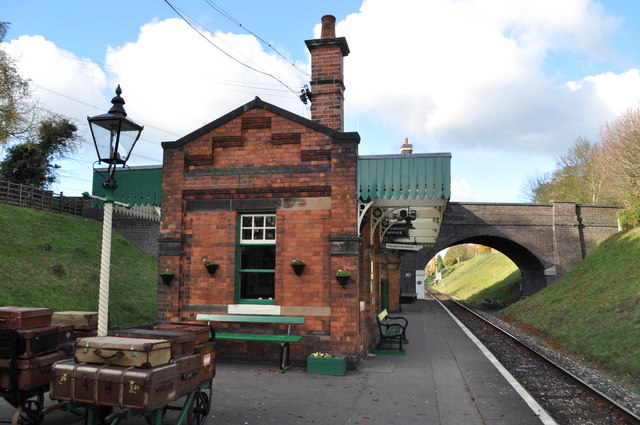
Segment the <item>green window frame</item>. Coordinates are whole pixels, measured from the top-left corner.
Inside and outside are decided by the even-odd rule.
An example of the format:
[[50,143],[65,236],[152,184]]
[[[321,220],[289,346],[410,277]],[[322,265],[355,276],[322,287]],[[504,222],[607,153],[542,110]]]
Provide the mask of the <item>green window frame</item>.
[[236,259],[236,303],[241,304],[275,304],[276,241],[276,213],[244,213],[239,215],[237,252]]

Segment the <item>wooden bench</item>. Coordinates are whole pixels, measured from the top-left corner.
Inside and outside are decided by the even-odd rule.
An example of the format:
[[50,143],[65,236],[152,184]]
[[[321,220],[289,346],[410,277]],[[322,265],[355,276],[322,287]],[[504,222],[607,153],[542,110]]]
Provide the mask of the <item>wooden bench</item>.
[[272,334],[229,332],[215,332],[216,340],[254,341],[261,342],[277,342],[281,344],[280,357],[280,372],[283,373],[290,367],[289,356],[289,344],[299,342],[303,336],[291,334],[291,325],[304,323],[304,317],[279,316],[268,315],[220,314],[198,314],[196,318],[203,321],[212,322],[258,323],[267,324],[288,324],[287,330],[287,334]]
[[380,349],[384,343],[398,344],[398,349],[395,351],[404,352],[402,344],[406,341],[406,330],[408,323],[407,319],[399,316],[395,317],[388,316],[388,312],[386,309],[379,313],[376,317],[377,322],[380,333],[380,340],[376,349]]

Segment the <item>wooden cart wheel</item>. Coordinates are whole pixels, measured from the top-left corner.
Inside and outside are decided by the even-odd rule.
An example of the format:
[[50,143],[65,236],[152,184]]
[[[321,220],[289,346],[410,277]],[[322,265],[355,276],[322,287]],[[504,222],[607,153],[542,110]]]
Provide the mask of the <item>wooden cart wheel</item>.
[[196,392],[194,399],[191,404],[188,416],[187,417],[187,425],[203,425],[207,419],[210,409],[211,405],[211,401],[209,397],[206,392],[201,390]]
[[13,415],[11,425],[41,425],[43,418],[41,407],[41,403],[35,400],[26,400],[16,408]]

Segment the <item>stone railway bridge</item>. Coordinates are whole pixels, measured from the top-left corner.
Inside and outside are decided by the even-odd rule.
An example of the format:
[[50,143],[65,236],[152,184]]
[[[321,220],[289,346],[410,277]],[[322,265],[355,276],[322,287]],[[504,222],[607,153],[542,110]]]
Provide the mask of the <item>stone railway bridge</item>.
[[616,217],[617,207],[579,205],[568,202],[557,202],[550,204],[459,203],[450,201],[446,208],[436,245],[426,247],[416,252],[403,253],[400,266],[401,286],[401,296],[415,296],[415,270],[424,269],[427,263],[441,250],[454,245],[468,243],[482,244],[500,251],[513,261],[522,272],[522,295],[531,295],[548,285],[571,270],[602,240],[619,230]]

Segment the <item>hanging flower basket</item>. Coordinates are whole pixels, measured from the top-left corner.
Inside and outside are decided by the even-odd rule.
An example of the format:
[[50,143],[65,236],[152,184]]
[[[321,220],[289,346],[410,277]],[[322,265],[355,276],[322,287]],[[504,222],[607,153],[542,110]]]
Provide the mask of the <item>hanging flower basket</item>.
[[343,287],[349,282],[351,276],[351,272],[349,270],[345,269],[340,269],[336,274],[336,278],[340,286]]
[[351,276],[336,276],[336,278],[340,286],[343,287],[349,282]]
[[295,274],[299,276],[302,274],[304,269],[306,265],[304,261],[302,260],[294,259],[291,263],[291,265],[293,269]]
[[174,277],[174,274],[168,270],[164,270],[160,272],[160,277],[165,285],[169,285],[172,281]]
[[219,266],[219,264],[213,261],[209,260],[203,260],[203,263],[207,270],[209,274],[213,276],[217,270]]

